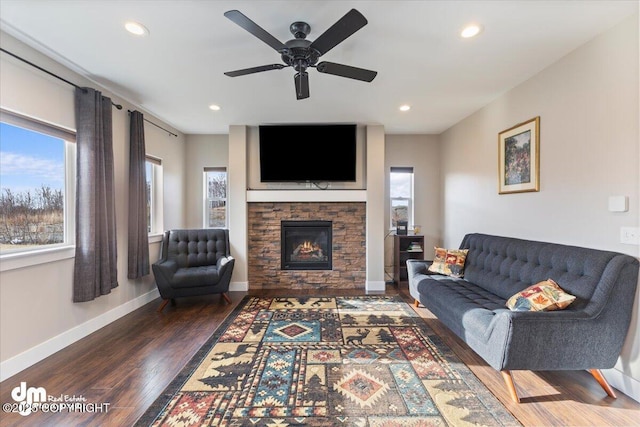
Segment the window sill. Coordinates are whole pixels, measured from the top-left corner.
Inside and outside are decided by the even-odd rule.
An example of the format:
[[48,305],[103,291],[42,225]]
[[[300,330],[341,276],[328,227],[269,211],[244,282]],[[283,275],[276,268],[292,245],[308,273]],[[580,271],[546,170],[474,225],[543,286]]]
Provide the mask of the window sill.
[[148,238],[150,244],[153,243],[157,243],[162,241],[163,235],[164,234],[150,234]]
[[73,258],[75,255],[75,246],[61,246],[61,247],[41,249],[15,253],[5,254],[0,256],[0,272],[24,268],[47,263],[59,261]]

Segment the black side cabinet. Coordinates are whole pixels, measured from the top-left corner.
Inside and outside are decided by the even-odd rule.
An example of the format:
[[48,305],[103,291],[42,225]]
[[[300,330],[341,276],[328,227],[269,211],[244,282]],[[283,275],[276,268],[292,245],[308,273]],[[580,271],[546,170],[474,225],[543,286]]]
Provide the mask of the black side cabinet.
[[397,286],[408,286],[408,276],[406,262],[409,259],[424,259],[424,236],[420,235],[394,235],[394,281]]

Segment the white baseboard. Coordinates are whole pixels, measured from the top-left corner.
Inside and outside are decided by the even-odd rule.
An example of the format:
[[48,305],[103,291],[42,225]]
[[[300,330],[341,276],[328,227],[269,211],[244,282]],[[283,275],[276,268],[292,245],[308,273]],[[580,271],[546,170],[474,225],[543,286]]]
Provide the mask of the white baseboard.
[[365,287],[365,291],[368,292],[384,292],[386,288],[386,284],[385,281],[366,281]]
[[231,282],[229,288],[230,291],[245,291],[245,292],[249,290],[248,283],[249,282]]
[[159,297],[159,293],[157,288],[147,293],[125,303],[111,310],[66,331],[36,346],[0,363],[0,382],[16,374],[75,342],[83,338],[155,299]]
[[602,373],[611,386],[615,388],[636,401],[640,402],[640,381],[629,376],[614,368],[610,369],[602,370]]

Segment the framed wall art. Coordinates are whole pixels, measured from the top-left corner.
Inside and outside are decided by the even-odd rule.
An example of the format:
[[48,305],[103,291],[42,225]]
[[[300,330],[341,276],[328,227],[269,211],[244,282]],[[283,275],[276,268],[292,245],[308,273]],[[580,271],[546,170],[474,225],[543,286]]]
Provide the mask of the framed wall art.
[[499,150],[498,163],[498,177],[499,181],[498,190],[499,194],[526,192],[539,192],[539,138],[540,116],[532,119],[514,126],[499,133],[498,142]]

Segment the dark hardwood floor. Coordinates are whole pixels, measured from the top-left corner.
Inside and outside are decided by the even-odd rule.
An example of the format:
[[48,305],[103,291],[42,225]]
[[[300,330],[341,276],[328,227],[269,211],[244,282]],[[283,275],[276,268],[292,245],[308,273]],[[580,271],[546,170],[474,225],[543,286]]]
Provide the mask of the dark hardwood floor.
[[[0,401],[4,404],[12,401],[11,390],[22,382],[26,382],[28,387],[44,387],[48,395],[85,397],[87,403],[99,404],[109,403],[108,412],[84,413],[34,413],[24,417],[18,414],[0,413],[0,426],[130,426],[139,418],[233,309],[246,293],[230,292],[233,305],[228,305],[219,296],[179,299],[176,307],[168,305],[162,313],[155,312],[161,300],[154,301],[51,356],[0,384]],[[523,403],[517,404],[512,402],[499,372],[492,369],[460,340],[451,333],[423,307],[417,311],[510,411],[526,426],[640,426],[640,404],[620,393],[617,399],[609,398],[588,372],[533,372],[515,371],[514,378]],[[259,295],[294,295],[293,291],[279,290],[275,291],[260,291]],[[335,291],[313,291],[318,295],[336,295]],[[359,295],[364,291],[340,292],[340,295]],[[398,290],[389,286],[386,294],[397,294]],[[399,293],[410,303],[411,301],[405,290]]]

